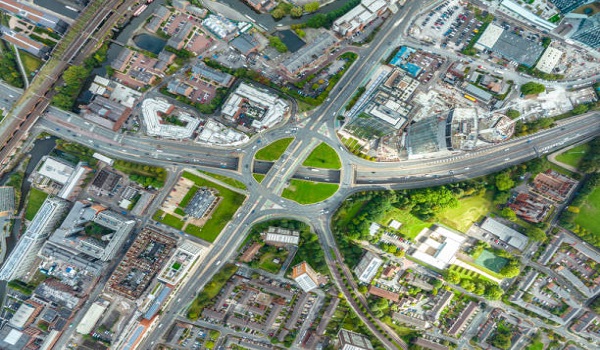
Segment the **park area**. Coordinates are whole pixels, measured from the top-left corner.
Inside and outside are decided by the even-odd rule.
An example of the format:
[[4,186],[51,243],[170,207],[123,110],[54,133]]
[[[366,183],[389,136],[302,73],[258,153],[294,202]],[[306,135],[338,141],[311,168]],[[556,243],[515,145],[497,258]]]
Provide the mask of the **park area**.
[[448,208],[442,211],[438,216],[440,222],[447,226],[464,233],[474,223],[480,220],[493,209],[492,198],[492,193],[487,192],[481,196],[473,196],[462,198],[458,201],[458,206],[454,208]]
[[291,138],[286,138],[280,139],[260,149],[255,155],[255,160],[270,161],[277,161],[286,150],[289,145],[294,139],[290,137]]
[[587,197],[583,202],[583,203],[580,207],[580,211],[577,215],[574,221],[575,223],[597,236],[600,236],[600,186],[594,189]]
[[295,201],[301,204],[311,204],[320,202],[332,196],[338,190],[339,186],[338,184],[322,183],[293,179],[289,180],[289,186],[283,190],[282,197]]
[[414,215],[407,211],[396,208],[392,208],[386,212],[383,218],[379,224],[385,227],[387,227],[392,220],[396,220],[402,224],[400,228],[397,231],[405,238],[413,240],[423,229],[431,226],[431,223],[424,222]]
[[563,163],[571,166],[577,168],[585,155],[589,150],[589,144],[582,144],[584,145],[579,145],[564,152],[556,156],[556,160],[561,163]]
[[302,165],[304,166],[311,167],[329,169],[341,169],[341,162],[339,157],[336,151],[330,146],[323,142],[314,149],[307,158]]
[[33,219],[45,200],[48,196],[48,194],[36,188],[32,187],[29,193],[27,202],[27,206],[25,214],[25,219],[30,221]]
[[[185,171],[181,177],[193,181],[195,185],[185,196],[181,201],[180,205],[175,211],[176,214],[181,215],[185,214],[183,210],[199,188],[204,187],[212,188],[218,191],[218,195],[221,199],[219,203],[212,213],[210,217],[201,227],[188,223],[184,230],[187,233],[209,242],[213,242],[218,236],[222,230],[245,200],[245,196],[194,174]],[[164,224],[180,230],[184,227],[185,222],[177,217],[159,210],[154,214],[153,219]]]
[[487,250],[483,250],[477,259],[475,259],[475,263],[483,267],[496,273],[500,273],[500,270],[507,264],[508,260],[504,258],[496,256],[494,253]]

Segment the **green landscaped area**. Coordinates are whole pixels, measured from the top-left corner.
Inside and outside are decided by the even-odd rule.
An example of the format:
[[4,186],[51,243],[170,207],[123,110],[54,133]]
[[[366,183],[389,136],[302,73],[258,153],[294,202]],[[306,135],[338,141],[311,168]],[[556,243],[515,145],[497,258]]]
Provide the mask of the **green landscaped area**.
[[228,185],[239,189],[245,190],[248,188],[245,184],[238,180],[222,175],[203,171],[202,171],[201,172]]
[[213,242],[238,209],[243,203],[246,197],[242,194],[238,193],[188,172],[184,172],[182,176],[195,182],[196,186],[203,186],[216,189],[219,193],[221,201],[213,212],[210,219],[200,228],[193,225],[188,225],[184,231],[208,242]]
[[[286,259],[289,254],[288,250],[284,249],[279,249],[272,247],[268,247],[263,246],[260,250],[268,249],[267,251],[262,254],[259,259],[258,264],[259,268],[271,273],[276,274],[278,273]],[[270,248],[274,248],[276,249],[269,249]]]
[[255,155],[255,159],[259,160],[268,161],[274,161],[278,160],[285,151],[289,145],[293,140],[291,136],[290,138],[285,138],[277,140],[263,148],[260,149]]
[[265,175],[264,174],[260,174],[254,173],[252,174],[254,179],[259,183],[261,183],[265,177]]
[[486,281],[494,283],[494,282],[482,275],[474,271],[460,266],[454,265],[450,265],[449,269],[448,270],[455,273],[459,275],[461,279],[466,279],[474,282],[481,281]]
[[486,192],[486,194],[479,196],[474,196],[463,198],[458,201],[458,206],[454,208],[448,208],[441,212],[438,217],[440,222],[445,225],[464,233],[474,222],[478,222],[481,218],[491,211],[493,207],[492,198],[493,194]]
[[536,341],[534,342],[528,346],[526,350],[543,350],[544,348],[544,344],[540,341]]
[[153,219],[166,225],[174,228],[178,230],[180,230],[183,228],[184,222],[176,217],[170,214],[166,213],[161,210],[157,210],[157,212],[153,215]]
[[26,52],[19,50],[19,54],[25,70],[31,80],[31,74],[37,70],[43,65],[43,61],[36,57]]
[[560,154],[555,157],[557,161],[577,168],[582,159],[589,150],[589,144],[582,144],[584,145],[579,145]]
[[301,204],[311,204],[320,202],[332,196],[338,190],[339,186],[338,184],[321,183],[295,179],[291,179],[288,187],[283,190],[282,197],[295,201]]
[[36,188],[31,187],[28,197],[26,210],[25,215],[25,219],[31,221],[42,205],[45,200],[48,196],[48,194]]
[[406,238],[413,239],[424,229],[422,228],[430,227],[432,223],[428,223],[421,220],[407,211],[396,208],[393,208],[385,213],[384,219],[379,222],[382,226],[386,226],[393,220],[399,221],[402,225],[398,231],[402,236]]
[[496,256],[494,253],[487,250],[483,250],[479,257],[475,261],[475,263],[483,267],[496,273],[499,273],[502,268],[507,264],[508,260],[504,258]]
[[309,167],[321,168],[330,169],[341,169],[341,162],[339,157],[336,151],[331,147],[325,143],[322,143],[313,150],[307,158],[302,165]]
[[575,218],[574,222],[597,236],[600,236],[600,186],[594,189],[587,197],[583,204],[580,207],[580,211]]

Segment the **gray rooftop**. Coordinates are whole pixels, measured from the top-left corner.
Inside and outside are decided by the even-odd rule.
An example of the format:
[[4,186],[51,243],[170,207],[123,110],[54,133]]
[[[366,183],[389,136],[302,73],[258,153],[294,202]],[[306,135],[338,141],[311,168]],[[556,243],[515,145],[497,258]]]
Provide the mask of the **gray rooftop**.
[[544,47],[539,43],[532,41],[530,41],[510,31],[504,30],[494,45],[492,51],[496,52],[508,59],[513,60],[521,64],[529,67],[533,66],[544,51]]
[[207,66],[204,62],[200,62],[192,67],[192,72],[204,78],[215,82],[223,86],[227,86],[231,84],[232,80],[234,79],[232,75],[225,73]]
[[282,62],[283,66],[290,72],[295,72],[314,61],[321,56],[333,45],[338,41],[330,32],[324,32],[316,37],[314,41],[306,45]]
[[251,52],[254,48],[258,46],[258,42],[254,38],[253,36],[245,33],[230,41],[230,45],[239,51],[243,54],[247,54]]

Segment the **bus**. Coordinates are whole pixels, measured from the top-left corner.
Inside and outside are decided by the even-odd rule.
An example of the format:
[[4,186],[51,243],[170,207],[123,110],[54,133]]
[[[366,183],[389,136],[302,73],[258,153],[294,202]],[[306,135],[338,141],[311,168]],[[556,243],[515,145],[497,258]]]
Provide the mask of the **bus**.
[[473,102],[477,102],[477,100],[473,97],[469,95],[465,94],[464,97],[469,100]]

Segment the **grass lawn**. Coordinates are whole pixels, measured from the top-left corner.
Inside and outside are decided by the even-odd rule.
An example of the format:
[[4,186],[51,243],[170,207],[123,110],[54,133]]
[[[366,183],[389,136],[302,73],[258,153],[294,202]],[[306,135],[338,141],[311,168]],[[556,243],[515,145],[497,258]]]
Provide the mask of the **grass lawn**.
[[49,195],[44,192],[31,186],[28,197],[26,210],[25,215],[26,220],[31,221],[42,205],[45,200]]
[[543,350],[544,348],[544,344],[540,341],[536,341],[528,346],[526,350]]
[[459,200],[457,208],[449,208],[441,212],[438,216],[440,222],[452,228],[465,233],[473,223],[478,221],[490,211],[493,207],[492,200],[492,192],[486,192],[486,194],[482,196],[472,196]]
[[339,189],[339,185],[335,184],[321,183],[295,179],[291,179],[288,187],[283,190],[282,197],[295,201],[301,204],[313,204],[324,200],[332,196]]
[[[260,258],[258,266],[259,268],[271,273],[277,274],[281,268],[288,254],[289,254],[287,250],[282,250],[281,252],[273,253],[268,252],[268,253],[263,254]],[[280,263],[277,263],[272,260],[276,259],[277,257],[280,261]]]
[[584,144],[575,147],[561,154],[557,155],[556,160],[560,162],[577,168],[579,164],[584,156],[589,150],[589,144]]
[[580,213],[576,217],[574,221],[577,224],[596,235],[600,235],[600,220],[598,219],[600,216],[600,187],[596,187],[587,197],[583,205],[580,206]]
[[153,219],[166,225],[174,228],[178,230],[181,230],[184,224],[184,222],[176,217],[170,214],[165,213],[161,210],[157,210],[157,212],[153,215]]
[[36,57],[28,53],[21,50],[19,50],[19,54],[26,72],[28,76],[28,78],[31,78],[31,73],[37,70],[43,65],[43,61]]
[[402,236],[406,238],[413,239],[420,233],[423,228],[430,227],[432,223],[428,223],[421,220],[407,211],[401,210],[397,208],[391,208],[386,214],[382,220],[382,221],[378,223],[386,227],[392,219],[399,221],[402,225],[398,231]]
[[455,265],[450,265],[449,270],[450,271],[457,273],[461,278],[462,279],[467,279],[473,281],[471,282],[486,281],[493,283],[495,283],[495,282],[476,272],[472,270],[467,269],[463,267]]
[[231,219],[235,213],[245,200],[246,196],[233,191],[200,177],[184,171],[183,177],[194,181],[197,186],[204,186],[216,189],[222,199],[212,214],[212,216],[202,227],[197,230],[194,228],[197,226],[189,225],[186,228],[186,232],[209,242],[213,242],[225,226]]
[[556,171],[557,172],[566,176],[573,177],[571,178],[577,179],[579,178],[575,173],[556,164],[549,162],[549,168]]
[[[481,266],[496,273],[499,273],[501,269],[505,266],[508,261],[507,259],[497,256],[493,253],[487,250],[483,250],[481,254],[475,261],[476,264]],[[502,278],[501,276],[498,278]]]
[[331,169],[341,169],[341,162],[339,156],[335,150],[325,143],[322,143],[313,150],[305,161],[304,160],[303,166]]
[[268,161],[274,161],[278,160],[285,151],[294,138],[290,137],[286,138],[280,139],[260,149],[255,155],[255,159],[259,160]]
[[346,209],[342,211],[337,214],[337,222],[338,222],[340,226],[345,227],[359,212],[362,208],[366,201],[360,201],[354,200],[352,204]]
[[255,180],[259,183],[261,183],[265,177],[265,175],[264,174],[260,174],[254,173],[252,174]]
[[245,184],[240,181],[237,180],[229,177],[218,174],[201,171],[203,173],[222,182],[239,189],[246,190],[247,188]]

